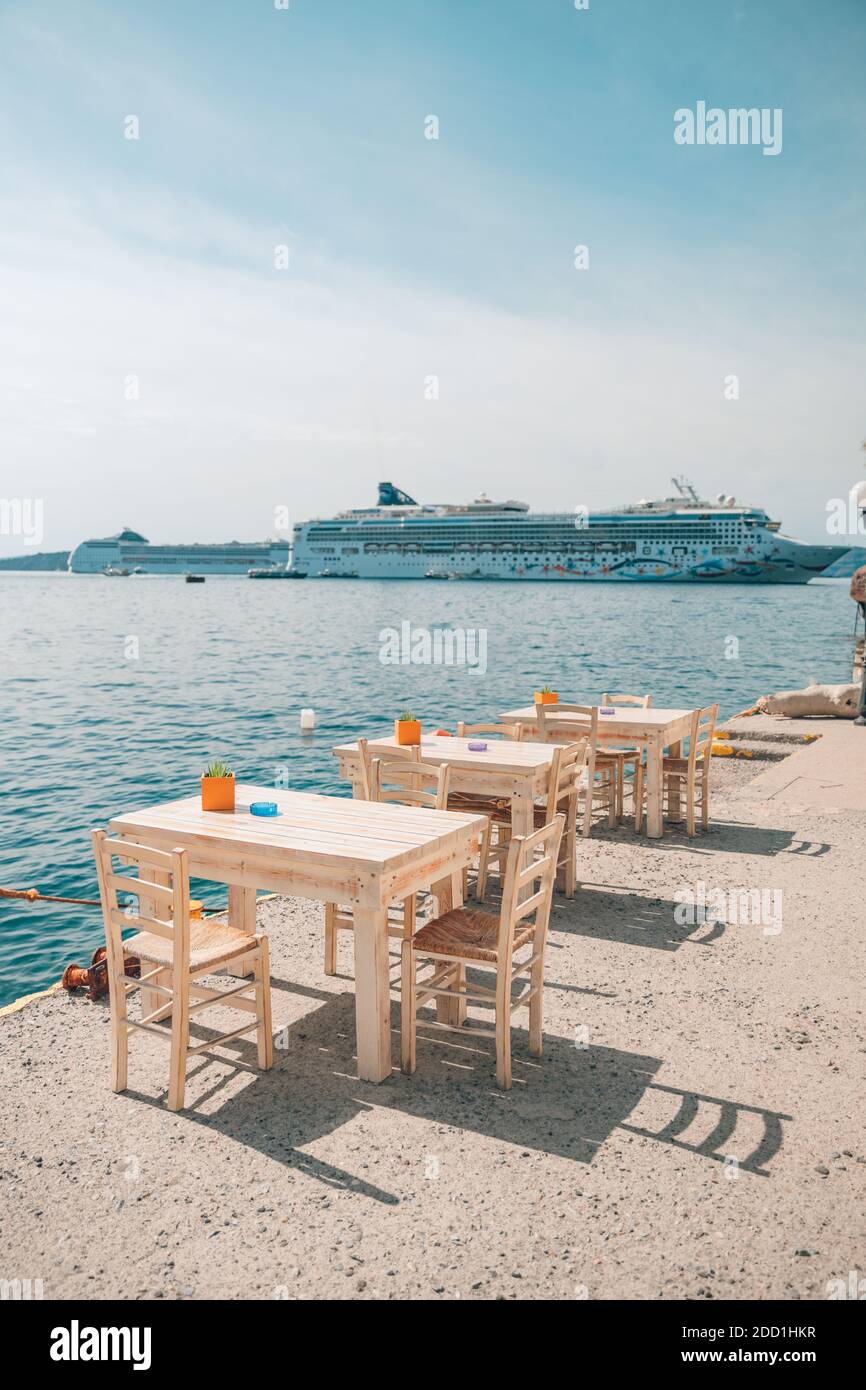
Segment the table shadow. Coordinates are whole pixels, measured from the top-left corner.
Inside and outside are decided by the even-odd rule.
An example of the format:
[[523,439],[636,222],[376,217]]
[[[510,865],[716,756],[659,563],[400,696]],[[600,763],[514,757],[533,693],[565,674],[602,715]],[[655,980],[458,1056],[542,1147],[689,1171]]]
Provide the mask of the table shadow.
[[[396,1069],[380,1086],[360,1082],[356,1077],[354,996],[337,994],[276,1033],[276,1061],[269,1073],[257,1071],[254,1044],[241,1039],[226,1045],[215,1075],[208,1077],[206,1058],[191,1070],[184,1121],[224,1135],[326,1185],[392,1205],[402,1200],[398,1186],[380,1185],[364,1174],[363,1149],[355,1172],[314,1156],[305,1148],[364,1115],[385,1109],[510,1145],[590,1165],[602,1144],[619,1130],[688,1150],[704,1160],[730,1163],[734,1154],[738,1168],[764,1177],[782,1142],[782,1121],[791,1117],[741,1101],[659,1084],[653,1079],[663,1063],[659,1058],[547,1034],[542,1059],[528,1056],[526,1028],[513,1028],[513,1089],[504,1093],[496,1087],[492,1042],[470,1035],[419,1032],[417,1072],[409,1078]],[[737,1126],[743,1117],[762,1119],[763,1137],[740,1158]],[[410,1128],[406,1139],[394,1138],[394,1160],[416,1152]],[[395,1059],[399,1051],[399,1006],[392,1006],[392,1043]],[[131,1088],[127,1095],[159,1108],[165,1096],[145,1096]],[[643,1104],[652,1114],[641,1122],[635,1114]],[[387,1136],[377,1140],[373,1154],[379,1159]],[[235,1084],[239,1070],[250,1079],[241,1089]],[[197,1041],[210,1031],[197,1024]]]

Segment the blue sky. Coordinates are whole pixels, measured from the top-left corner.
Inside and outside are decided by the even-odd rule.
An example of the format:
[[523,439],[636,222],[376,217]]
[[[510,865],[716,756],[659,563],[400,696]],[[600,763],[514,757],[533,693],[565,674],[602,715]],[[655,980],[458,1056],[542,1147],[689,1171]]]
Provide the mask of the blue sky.
[[[368,500],[386,476],[425,500],[456,500],[480,489],[522,497],[538,507],[600,506],[666,491],[671,472],[686,471],[705,492],[735,492],[780,514],[788,530],[819,538],[828,497],[843,495],[860,473],[864,417],[864,193],[866,8],[859,0],[663,0],[591,0],[588,12],[565,0],[296,0],[283,12],[269,0],[159,0],[148,3],[0,3],[0,145],[5,173],[0,198],[0,401],[5,419],[3,496],[44,496],[47,548],[133,523],[155,539],[253,537],[271,531],[274,506],[288,504],[295,519]],[[775,159],[755,147],[680,147],[673,142],[673,111],[696,104],[783,109],[783,150]],[[590,247],[589,270],[574,270],[574,245]],[[290,247],[289,270],[273,268],[277,244]],[[740,377],[740,399],[723,398],[727,375]],[[140,139],[123,139],[128,114],[140,120]],[[438,141],[423,138],[428,114],[440,120]],[[424,398],[428,375],[439,377],[439,399]],[[16,552],[21,542],[0,535],[0,551]]]

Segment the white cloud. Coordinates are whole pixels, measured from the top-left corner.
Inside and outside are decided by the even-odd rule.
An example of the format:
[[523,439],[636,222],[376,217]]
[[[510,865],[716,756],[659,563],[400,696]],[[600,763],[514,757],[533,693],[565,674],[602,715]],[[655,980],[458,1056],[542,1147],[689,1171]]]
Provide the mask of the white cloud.
[[[844,495],[858,470],[856,401],[863,369],[862,347],[731,319],[721,292],[696,304],[690,325],[682,305],[666,314],[663,292],[642,301],[634,322],[605,327],[575,302],[571,280],[562,311],[535,315],[504,312],[466,298],[435,294],[300,250],[286,273],[271,269],[274,230],[159,191],[128,198],[96,189],[85,202],[58,195],[49,200],[23,182],[0,205],[2,408],[5,424],[3,496],[38,495],[45,499],[46,548],[61,548],[130,523],[157,540],[264,536],[276,505],[287,503],[296,519],[374,500],[376,481],[387,476],[424,500],[460,500],[480,489],[524,498],[537,507],[597,506],[666,491],[671,473],[685,471],[708,493],[723,489],[780,508],[786,526],[819,536],[827,495]],[[722,380],[731,371],[741,378],[741,400],[723,401]],[[439,376],[440,399],[425,400],[424,381]],[[128,377],[137,377],[138,399],[123,394]],[[8,553],[21,546],[3,537]]]

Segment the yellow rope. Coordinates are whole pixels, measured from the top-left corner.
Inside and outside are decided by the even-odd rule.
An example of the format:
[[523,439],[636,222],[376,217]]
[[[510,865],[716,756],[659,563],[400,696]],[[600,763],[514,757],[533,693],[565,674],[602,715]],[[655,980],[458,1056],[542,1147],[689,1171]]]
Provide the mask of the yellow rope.
[[[39,901],[66,903],[101,907],[100,900],[94,900],[60,896],[44,895],[34,888],[23,890],[11,889],[0,886],[0,897],[11,898],[33,902]],[[223,913],[227,909],[211,907],[204,910],[210,913]],[[276,897],[275,893],[263,895],[257,900],[261,902]],[[135,892],[131,887],[130,892]],[[130,880],[132,884],[136,880]]]
[[19,890],[0,887],[0,897],[4,897],[34,901],[60,902],[96,906],[101,906],[99,900],[82,899],[78,898],[44,895],[36,889]]

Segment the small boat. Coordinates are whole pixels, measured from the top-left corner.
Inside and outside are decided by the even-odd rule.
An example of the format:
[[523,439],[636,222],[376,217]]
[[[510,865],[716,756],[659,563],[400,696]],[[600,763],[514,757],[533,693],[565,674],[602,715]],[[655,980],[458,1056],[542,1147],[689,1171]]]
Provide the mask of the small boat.
[[129,569],[106,565],[102,572],[105,577],[129,577],[130,573]]
[[204,583],[206,577],[189,573],[185,575],[185,583]]
[[326,569],[318,573],[317,577],[321,578],[336,579],[356,579],[360,576],[357,571],[349,571],[345,572],[339,571],[333,571]]
[[270,568],[266,569],[250,569],[248,572],[248,578],[255,579],[304,579],[307,577],[305,572],[292,570],[287,568]]

